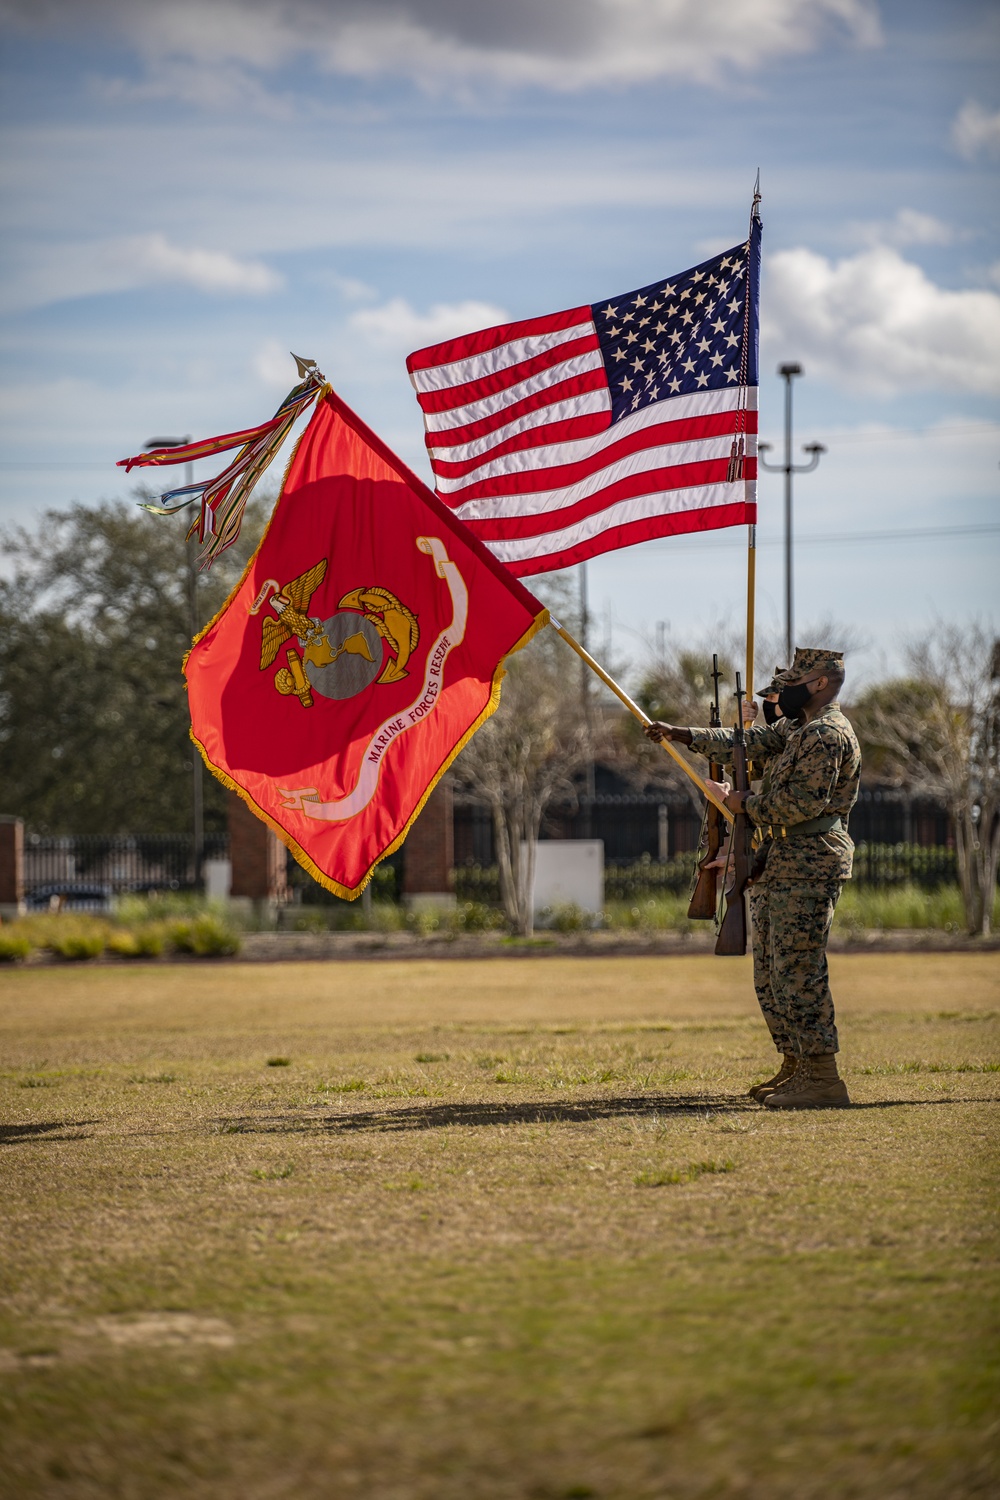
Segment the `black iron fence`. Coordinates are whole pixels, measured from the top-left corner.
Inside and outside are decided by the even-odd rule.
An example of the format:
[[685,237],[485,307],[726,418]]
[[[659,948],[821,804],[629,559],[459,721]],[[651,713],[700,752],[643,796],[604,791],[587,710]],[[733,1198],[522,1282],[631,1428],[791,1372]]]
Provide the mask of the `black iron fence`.
[[[697,849],[701,828],[700,814],[688,799],[644,794],[604,794],[563,807],[550,807],[543,821],[541,837],[562,839],[593,838],[604,842],[606,865],[627,864],[646,858],[660,862]],[[850,832],[856,844],[923,847],[945,849],[953,847],[953,829],[947,811],[938,804],[911,798],[901,791],[864,788],[850,816]],[[455,799],[455,866],[475,865],[487,868],[495,862],[491,816],[485,807]]]
[[[30,905],[51,897],[72,899],[72,905],[99,904],[109,896],[131,893],[192,890],[195,885],[193,837],[186,835],[87,836],[48,836],[28,832],[25,839],[24,854],[25,893]],[[215,859],[228,857],[228,835],[211,833],[205,837],[204,858]]]
[[[642,858],[663,859],[696,849],[701,831],[701,816],[689,801],[672,796],[640,794],[599,794],[591,799],[582,799],[573,805],[549,807],[540,832],[543,839],[600,839],[605,845],[605,863],[628,862]],[[456,799],[454,814],[455,866],[490,866],[495,860],[492,823],[489,809],[477,803]]]
[[958,877],[956,852],[953,848],[938,846],[930,847],[902,842],[894,844],[861,842],[856,845],[854,859],[854,881],[859,885],[881,887],[909,884],[925,890],[933,890],[945,884],[956,884]]
[[[957,881],[956,855],[953,849],[905,844],[891,845],[862,843],[856,846],[854,865],[854,882],[860,886],[881,888],[909,885],[928,891]],[[693,885],[697,851],[677,853],[664,860],[651,859],[648,855],[629,862],[606,863],[605,868],[605,900],[610,901],[644,899],[689,893]],[[458,866],[454,873],[456,895],[460,901],[474,901],[499,906],[500,898],[498,867],[477,865]]]
[[[647,797],[604,796],[584,807],[551,810],[542,837],[590,837],[604,840],[607,895],[610,900],[684,891],[690,886],[700,830],[698,815],[688,806]],[[195,888],[193,841],[189,835],[83,836],[51,837],[28,832],[25,839],[25,894],[32,905],[75,893],[77,903],[101,904],[114,895],[160,891],[189,891]],[[957,866],[945,810],[890,794],[864,791],[851,817],[851,832],[856,842],[855,879],[859,884],[882,887],[909,883],[928,890],[957,880]],[[500,898],[489,809],[461,804],[455,808],[455,891],[461,900],[497,905]],[[405,848],[378,867],[376,899],[398,899]],[[289,858],[294,898],[308,903],[336,901]],[[228,857],[228,835],[206,835],[204,858],[220,859]]]

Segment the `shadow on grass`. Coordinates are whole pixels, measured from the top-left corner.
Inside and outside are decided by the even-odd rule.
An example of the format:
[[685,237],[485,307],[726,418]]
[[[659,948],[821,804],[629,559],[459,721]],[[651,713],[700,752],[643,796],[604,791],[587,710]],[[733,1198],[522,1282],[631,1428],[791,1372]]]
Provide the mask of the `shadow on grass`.
[[[524,1124],[575,1123],[622,1118],[681,1118],[701,1115],[726,1116],[751,1113],[773,1117],[775,1112],[767,1111],[753,1100],[731,1095],[705,1094],[689,1095],[619,1097],[557,1102],[481,1102],[430,1104],[338,1114],[244,1116],[216,1119],[213,1127],[221,1133],[292,1134],[311,1132],[343,1133],[366,1130],[388,1132],[429,1130],[457,1125],[482,1127]],[[851,1107],[857,1111],[982,1102],[977,1100],[905,1100],[859,1102]]]
[[78,1133],[70,1134],[56,1134],[55,1132],[71,1131],[78,1132],[84,1127],[98,1122],[92,1120],[63,1120],[59,1121],[35,1122],[16,1124],[0,1124],[0,1145],[13,1145],[32,1141],[38,1137],[45,1137],[45,1143],[52,1141],[71,1141],[88,1139],[88,1135]]

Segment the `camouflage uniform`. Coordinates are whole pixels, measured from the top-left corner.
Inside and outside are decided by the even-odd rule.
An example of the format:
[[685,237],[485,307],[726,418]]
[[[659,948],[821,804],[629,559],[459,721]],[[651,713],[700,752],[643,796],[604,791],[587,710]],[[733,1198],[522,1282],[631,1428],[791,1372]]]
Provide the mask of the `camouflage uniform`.
[[[833,702],[803,726],[784,720],[746,732],[748,756],[769,762],[764,786],[746,799],[746,811],[755,826],[775,833],[761,880],[751,888],[755,989],[778,1052],[801,1057],[833,1053],[839,1050],[833,1003],[829,987],[826,947],[835,907],[844,881],[851,877],[853,844],[846,830],[847,817],[858,796],[861,753],[850,723]],[[692,730],[692,749],[725,760],[725,744],[732,745],[732,731]],[[843,828],[794,833],[796,826],[839,815]]]
[[[793,1037],[775,1000],[770,974],[771,963],[768,887],[759,881],[749,886],[748,895],[750,913],[755,990],[761,1010],[777,1050],[784,1055],[793,1055],[795,1050]],[[763,770],[762,793],[769,789],[774,765],[784,750],[790,733],[795,727],[793,721],[781,717],[771,726],[758,726],[745,731],[748,756],[752,772]],[[691,729],[692,747],[723,766],[732,762],[733,731],[729,729]],[[772,841],[767,839],[768,852]]]

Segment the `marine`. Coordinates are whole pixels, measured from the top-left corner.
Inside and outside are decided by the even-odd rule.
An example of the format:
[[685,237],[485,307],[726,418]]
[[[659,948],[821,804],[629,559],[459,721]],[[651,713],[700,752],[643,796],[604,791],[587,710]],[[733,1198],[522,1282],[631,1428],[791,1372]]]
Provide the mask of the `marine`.
[[[825,954],[834,911],[845,881],[852,875],[853,844],[846,825],[859,793],[861,754],[852,726],[839,707],[838,696],[844,680],[843,654],[823,648],[797,648],[791,668],[776,674],[764,696],[776,687],[782,719],[746,731],[748,758],[768,764],[761,790],[739,794],[726,782],[715,784],[731,812],[745,811],[757,833],[766,861],[751,891],[755,989],[773,1041],[783,1060],[774,1077],[750,1092],[770,1109],[847,1107],[850,1097],[836,1067],[839,1040]],[[653,739],[670,738],[723,762],[733,739],[732,730],[688,729],[654,722],[645,731]]]

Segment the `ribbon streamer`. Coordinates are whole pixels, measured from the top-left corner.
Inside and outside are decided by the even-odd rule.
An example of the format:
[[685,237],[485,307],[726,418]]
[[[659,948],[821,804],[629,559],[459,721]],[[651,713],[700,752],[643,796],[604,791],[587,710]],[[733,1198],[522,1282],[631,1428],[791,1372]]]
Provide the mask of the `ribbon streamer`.
[[144,504],[142,508],[156,515],[172,515],[200,501],[198,516],[187,532],[188,540],[196,535],[203,547],[199,565],[205,570],[239,537],[244,511],[252,489],[269,465],[296,420],[326,387],[325,379],[313,361],[294,356],[302,380],[289,392],[272,418],[256,427],[175,447],[155,449],[117,462],[128,471],[135,467],[164,466],[193,461],[236,448],[240,450],[223,471],[213,478],[168,490],[160,495],[160,505]]

